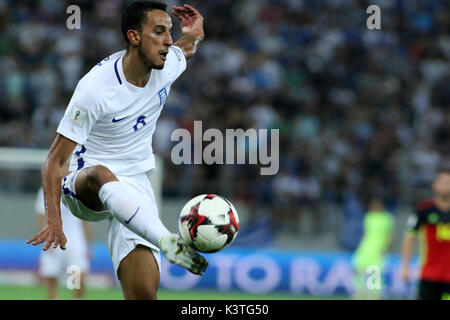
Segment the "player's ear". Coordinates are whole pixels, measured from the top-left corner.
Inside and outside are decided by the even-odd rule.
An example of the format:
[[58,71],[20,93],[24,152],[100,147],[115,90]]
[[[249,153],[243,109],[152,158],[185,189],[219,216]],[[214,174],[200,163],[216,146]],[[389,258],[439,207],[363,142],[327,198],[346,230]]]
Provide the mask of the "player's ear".
[[131,45],[138,46],[140,45],[141,38],[140,33],[136,30],[128,30],[127,32],[127,36],[129,41]]

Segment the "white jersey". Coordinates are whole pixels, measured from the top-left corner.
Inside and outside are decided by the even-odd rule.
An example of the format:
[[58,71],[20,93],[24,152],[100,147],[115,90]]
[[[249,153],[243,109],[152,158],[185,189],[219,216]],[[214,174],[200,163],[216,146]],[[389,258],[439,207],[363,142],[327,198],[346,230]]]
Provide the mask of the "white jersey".
[[[82,252],[87,252],[87,241],[85,235],[83,226],[82,221],[74,216],[73,215],[66,206],[64,206],[61,201],[60,205],[61,211],[61,218],[64,232],[68,241],[67,250],[72,250],[73,249]],[[41,215],[45,215],[44,193],[42,187],[38,191],[35,203],[35,209],[36,213]]]
[[142,173],[155,168],[155,161],[152,148],[152,136],[155,130],[157,120],[168,97],[172,83],[177,79],[186,68],[186,60],[181,49],[171,45],[163,70],[152,69],[149,81],[145,87],[138,87],[131,84],[126,80],[123,72],[122,63],[125,51],[118,52],[106,58],[93,68],[79,81],[65,114],[58,127],[57,132],[69,139],[78,143],[72,155],[70,166],[70,171],[101,164],[109,168],[115,175],[132,175]]

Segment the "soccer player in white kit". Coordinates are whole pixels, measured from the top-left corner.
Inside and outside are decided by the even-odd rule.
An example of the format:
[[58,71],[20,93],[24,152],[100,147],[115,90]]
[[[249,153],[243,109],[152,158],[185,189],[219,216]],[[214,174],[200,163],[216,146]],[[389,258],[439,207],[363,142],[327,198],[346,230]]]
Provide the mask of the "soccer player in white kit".
[[[48,299],[58,299],[58,281],[61,275],[67,275],[67,267],[75,266],[80,273],[79,287],[74,289],[73,296],[76,299],[82,299],[84,296],[86,276],[90,268],[90,253],[89,246],[91,231],[89,222],[78,219],[61,203],[61,217],[64,233],[70,241],[68,248],[64,251],[59,248],[50,248],[46,251],[42,251],[39,258],[39,274],[45,281]],[[39,228],[42,228],[45,223],[45,209],[43,189],[41,187],[37,194],[35,204],[35,210],[37,215]]]
[[[125,299],[157,299],[160,274],[160,249],[169,261],[185,268],[195,274],[203,275],[208,265],[207,259],[188,246],[177,234],[169,232],[159,218],[154,194],[147,176],[156,168],[151,144],[156,122],[167,98],[172,84],[186,68],[186,60],[195,54],[198,44],[204,37],[202,15],[191,6],[173,7],[173,13],[181,22],[182,36],[173,44],[171,35],[172,21],[166,10],[166,5],[155,1],[139,1],[129,5],[122,15],[122,32],[127,43],[127,49],[109,56],[95,66],[80,80],[57,130],[57,134],[42,170],[47,222],[45,227],[27,242],[35,245],[45,242],[42,250],[59,246],[64,250],[67,241],[62,229],[59,202],[62,192],[62,200],[75,216],[91,222],[109,218],[108,245],[114,268],[120,282]],[[71,154],[70,175],[63,177],[61,168]]]

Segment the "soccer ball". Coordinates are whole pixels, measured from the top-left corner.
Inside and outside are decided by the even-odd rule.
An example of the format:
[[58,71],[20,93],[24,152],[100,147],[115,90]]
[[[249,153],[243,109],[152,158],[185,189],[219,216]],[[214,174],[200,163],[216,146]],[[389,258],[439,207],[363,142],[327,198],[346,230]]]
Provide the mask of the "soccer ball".
[[236,210],[230,202],[221,196],[210,194],[204,194],[196,197],[187,202],[181,211],[179,219],[179,228],[180,234],[184,241],[196,250],[201,252],[208,253],[216,252],[225,248],[231,244],[237,235],[239,227],[239,218]]

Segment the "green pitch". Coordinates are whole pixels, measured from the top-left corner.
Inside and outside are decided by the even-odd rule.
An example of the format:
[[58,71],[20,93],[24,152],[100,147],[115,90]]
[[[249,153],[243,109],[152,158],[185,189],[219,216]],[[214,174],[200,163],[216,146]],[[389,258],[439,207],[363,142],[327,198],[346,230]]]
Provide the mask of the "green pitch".
[[[300,296],[284,294],[272,294],[254,295],[245,293],[237,292],[201,291],[173,291],[160,289],[157,297],[161,300],[295,300],[318,299],[347,299],[344,297],[324,297],[320,298],[308,296]],[[46,296],[46,292],[44,286],[23,287],[25,286],[0,286],[0,300],[43,300]],[[85,300],[123,300],[122,292],[119,288],[107,289],[93,289],[87,288],[85,296]],[[71,290],[64,288],[60,288],[60,299],[65,300],[71,299],[72,295]]]

